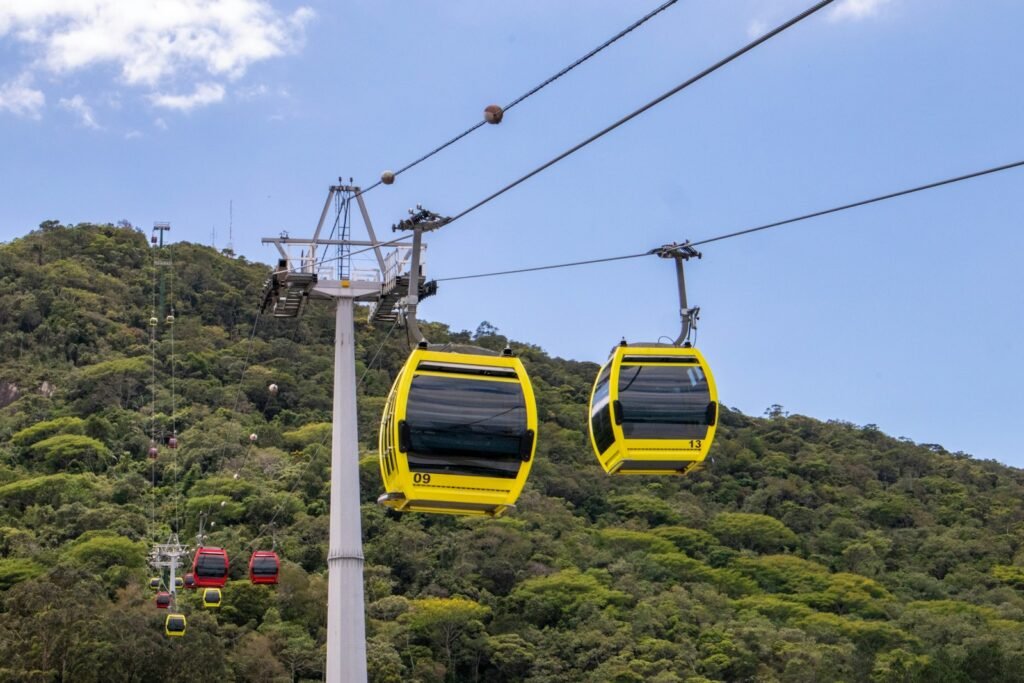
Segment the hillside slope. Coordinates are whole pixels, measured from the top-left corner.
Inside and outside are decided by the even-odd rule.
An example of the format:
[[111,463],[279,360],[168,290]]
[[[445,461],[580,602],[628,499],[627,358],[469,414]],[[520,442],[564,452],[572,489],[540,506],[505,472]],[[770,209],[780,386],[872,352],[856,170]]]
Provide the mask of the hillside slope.
[[[725,409],[708,467],[686,478],[607,478],[586,441],[585,408],[596,365],[552,358],[535,346],[511,342],[533,376],[541,420],[536,466],[516,512],[500,521],[386,513],[374,503],[381,486],[373,447],[383,399],[408,350],[402,331],[360,323],[357,328],[365,578],[371,681],[565,682],[570,681],[1020,681],[1024,656],[1024,471],[884,435],[874,428],[772,412],[765,420]],[[0,681],[272,681],[321,680],[325,616],[332,315],[325,305],[313,305],[299,322],[256,319],[257,297],[268,268],[184,242],[166,249],[175,264],[166,287],[177,321],[160,325],[150,345],[156,275],[146,237],[128,227],[47,224],[0,250]],[[168,640],[145,583],[147,549],[167,536],[175,518],[189,540],[203,511],[210,511],[209,540],[232,555],[232,577],[220,612],[205,611],[188,595],[189,634]],[[249,550],[275,544],[284,559],[282,583],[276,588],[249,585],[244,572]],[[485,324],[474,334],[431,323],[427,336],[499,348],[508,341]],[[148,461],[149,438],[174,433],[182,445]]]

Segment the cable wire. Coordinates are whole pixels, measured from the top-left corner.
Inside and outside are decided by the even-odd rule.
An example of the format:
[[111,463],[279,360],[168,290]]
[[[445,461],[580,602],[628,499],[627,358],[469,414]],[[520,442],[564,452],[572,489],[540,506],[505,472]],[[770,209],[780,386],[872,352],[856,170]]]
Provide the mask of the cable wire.
[[[723,67],[758,46],[834,2],[834,0],[822,0],[809,8],[754,40],[663,94],[536,168],[448,219],[445,224],[449,224],[465,216],[559,162],[643,113]],[[351,252],[349,256],[354,256],[373,249],[392,245],[407,238],[403,237]],[[315,268],[333,259],[325,259],[313,265]]]
[[[247,344],[246,353],[243,360],[243,365],[236,388],[234,403],[232,409],[232,415],[237,414],[241,400],[243,383],[247,371],[249,367],[258,327],[262,313],[261,309],[257,311],[252,329]],[[249,451],[251,451],[252,445],[250,441],[249,448],[246,452],[241,466],[235,471],[236,479],[248,457]],[[226,442],[221,451],[221,457],[226,452],[228,445]]]
[[[287,492],[288,496],[292,495],[296,490],[315,459],[319,456],[331,435],[329,431],[317,446],[315,450],[296,477],[291,487]],[[356,385],[357,393],[398,324],[398,319],[396,319],[377,348],[369,363],[367,364]],[[283,508],[287,498],[285,498],[277,507],[269,522],[261,526],[256,535],[246,547],[251,550],[255,547],[257,542],[266,534],[266,530],[272,528]]]
[[951,184],[1019,167],[1024,165],[1024,160],[1019,161],[938,181],[851,203],[832,208],[758,226],[694,242],[689,246],[698,246],[772,228],[851,209]]
[[[248,343],[246,355],[236,391],[234,406],[232,412],[237,414],[242,390],[242,384],[250,362],[251,355],[262,310],[258,309]],[[342,217],[340,206],[336,204],[336,211],[335,220],[327,239],[331,241],[338,230]],[[236,480],[240,475],[246,464],[254,444],[250,441],[249,446],[243,456],[241,464],[237,467],[233,476]],[[346,198],[345,203],[347,212],[350,199]],[[341,254],[333,259],[343,259],[345,254]],[[317,267],[327,260],[316,263]],[[226,443],[222,455],[226,450]],[[345,222],[347,225],[347,213]]]
[[[170,349],[171,371],[171,417],[172,429],[171,433],[174,438],[177,438],[176,429],[176,361],[174,343],[174,335],[173,306],[170,306],[168,310],[171,311],[170,316]],[[175,447],[173,458],[174,467],[175,498],[175,529],[181,529],[180,510],[180,499],[185,494],[179,484],[179,474],[178,453]]]
[[592,259],[588,260],[557,264],[524,268],[480,274],[439,278],[434,281],[441,282],[513,274],[563,268],[630,259],[651,255],[646,251],[640,253],[618,256]]
[[[669,0],[664,3],[558,72],[513,100],[502,108],[505,113],[512,108],[571,71],[677,2],[679,0]],[[484,125],[487,121],[481,120],[472,126],[419,158],[396,171],[392,173],[396,177],[442,151]],[[383,180],[378,180],[358,194],[365,194],[382,184]]]
[[[795,223],[916,193],[1024,166],[1024,160],[997,166],[897,191],[850,203],[724,234],[689,243],[689,245],[695,247]],[[652,250],[647,252],[564,263],[450,277],[436,279],[437,282],[463,280],[556,269],[636,258],[655,254]]]
[[[154,448],[156,443],[156,368],[157,364],[156,347],[156,326],[150,323],[151,378],[150,437],[150,448]],[[150,461],[151,469],[151,492],[152,496],[151,509],[151,528],[154,534],[154,538],[158,539],[156,527],[156,459],[152,457],[147,448],[147,457]],[[156,275],[157,269],[154,256],[152,285],[153,301],[151,312],[151,320],[156,320],[157,294],[157,279]]]
[[519,185],[626,123],[716,71],[830,4],[835,0],[822,0],[811,7],[754,40],[690,78],[596,133],[488,196],[453,216],[447,223],[453,222],[465,216]]

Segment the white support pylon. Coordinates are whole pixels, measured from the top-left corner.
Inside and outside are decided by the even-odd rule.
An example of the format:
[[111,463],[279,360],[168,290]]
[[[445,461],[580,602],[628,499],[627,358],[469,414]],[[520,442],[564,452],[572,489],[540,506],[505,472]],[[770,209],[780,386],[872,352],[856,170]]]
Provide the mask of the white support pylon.
[[367,679],[362,550],[358,461],[359,457],[356,402],[355,341],[353,314],[353,296],[336,297],[335,353],[330,504],[330,542],[328,558],[327,681],[343,683],[365,683]]
[[[312,238],[279,237],[262,239],[263,243],[275,245],[281,258],[279,268],[272,276],[264,293],[264,307],[273,311],[275,317],[294,317],[300,314],[302,306],[291,308],[277,306],[282,291],[296,275],[303,275],[304,296],[317,300],[335,301],[335,342],[332,423],[332,448],[329,526],[326,682],[331,683],[367,683],[367,671],[359,476],[359,450],[356,393],[354,302],[377,302],[381,297],[383,272],[340,279],[340,272],[351,273],[347,268],[333,269],[321,268],[329,259],[318,260],[321,248],[330,246],[371,247],[382,272],[385,267],[384,259],[358,187],[340,185],[331,187],[316,229]],[[339,191],[358,203],[370,240],[319,238],[332,201]],[[395,249],[410,249],[409,243],[388,242]],[[294,249],[301,250],[298,259],[290,251]]]

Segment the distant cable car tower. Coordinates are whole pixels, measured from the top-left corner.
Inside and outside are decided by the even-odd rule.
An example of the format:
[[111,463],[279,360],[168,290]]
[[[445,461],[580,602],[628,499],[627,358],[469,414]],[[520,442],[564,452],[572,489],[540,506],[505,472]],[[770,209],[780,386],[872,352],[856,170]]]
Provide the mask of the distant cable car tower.
[[[149,564],[162,575],[164,570],[169,571],[169,579],[167,585],[167,590],[169,594],[169,604],[165,606],[172,611],[176,610],[176,598],[179,585],[177,573],[178,568],[183,564],[183,559],[189,555],[189,548],[179,542],[177,534],[172,533],[164,544],[155,544],[149,556]],[[184,626],[182,624],[182,633],[168,633],[168,635],[182,635]]]

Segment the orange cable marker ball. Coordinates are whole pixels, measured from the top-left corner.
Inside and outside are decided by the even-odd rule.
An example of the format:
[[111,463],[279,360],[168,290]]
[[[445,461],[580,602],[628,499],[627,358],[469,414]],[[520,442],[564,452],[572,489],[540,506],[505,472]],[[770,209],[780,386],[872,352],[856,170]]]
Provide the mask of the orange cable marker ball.
[[492,124],[500,124],[503,118],[504,110],[498,105],[492,105],[487,106],[484,110],[484,118],[487,123]]

